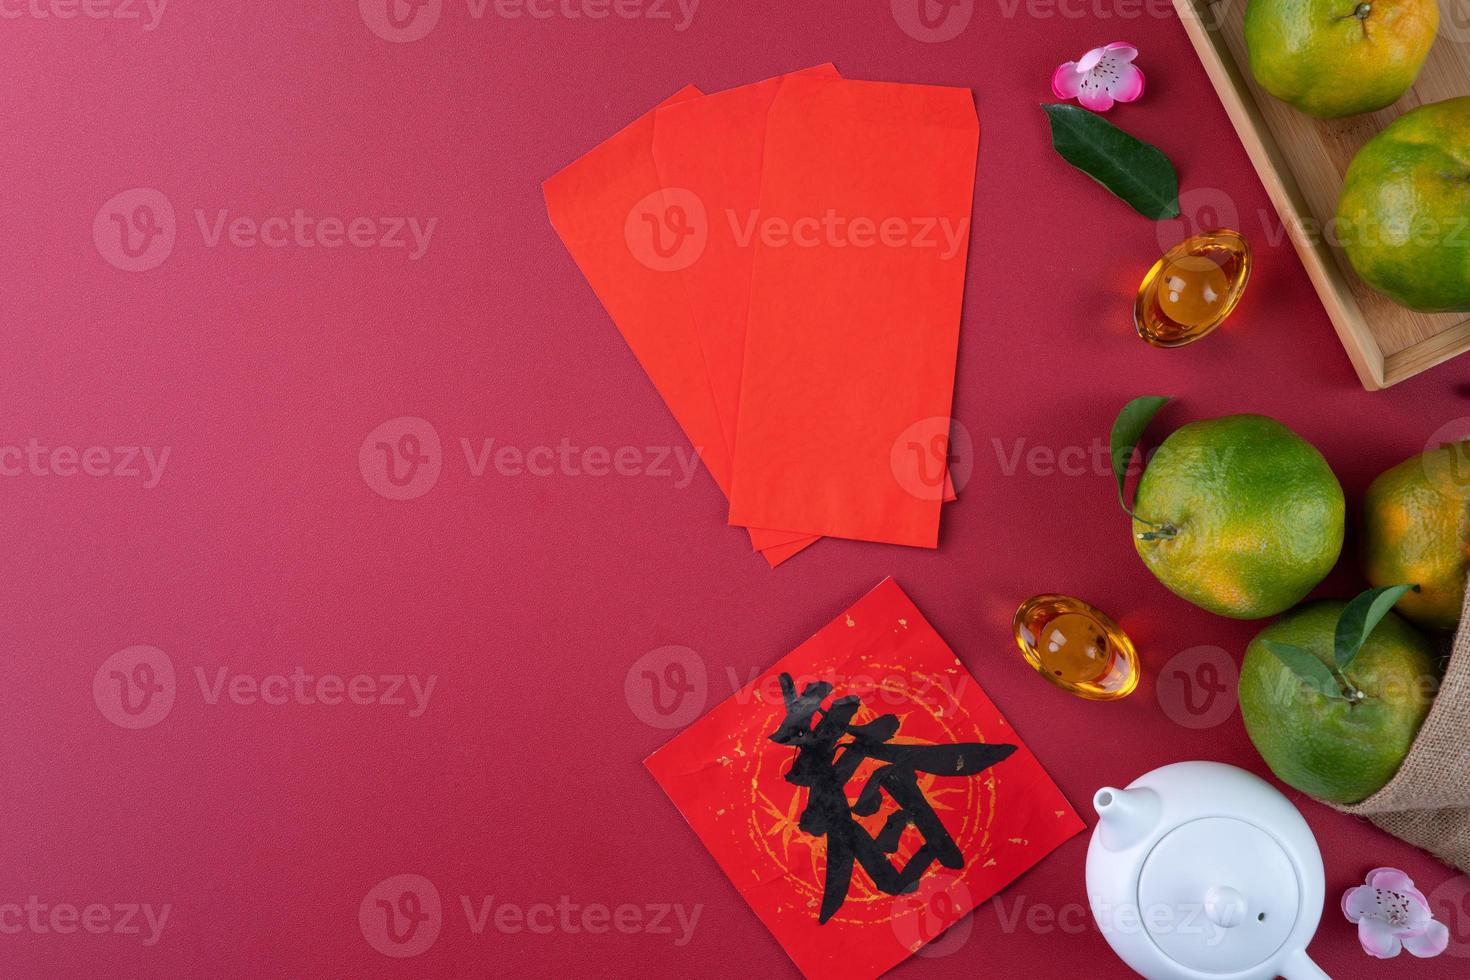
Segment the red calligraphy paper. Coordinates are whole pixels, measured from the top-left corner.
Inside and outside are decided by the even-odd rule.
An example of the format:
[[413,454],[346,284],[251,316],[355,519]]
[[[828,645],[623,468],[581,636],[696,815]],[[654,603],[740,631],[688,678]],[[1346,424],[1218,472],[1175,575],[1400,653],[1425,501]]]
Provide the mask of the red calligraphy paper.
[[[983,690],[891,578],[644,762],[738,890],[804,974],[813,980],[857,980],[879,976],[1025,872],[1085,825]],[[848,874],[832,875],[833,858]]]

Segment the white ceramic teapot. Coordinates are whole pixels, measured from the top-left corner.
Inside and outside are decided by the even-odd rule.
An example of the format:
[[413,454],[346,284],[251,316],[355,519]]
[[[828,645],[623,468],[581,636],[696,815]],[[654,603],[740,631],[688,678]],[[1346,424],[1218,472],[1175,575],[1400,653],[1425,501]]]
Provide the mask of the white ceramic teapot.
[[1324,902],[1324,873],[1320,852],[1308,825],[1292,804],[1265,781],[1236,767],[1210,762],[1186,762],[1158,768],[1134,781],[1127,789],[1102,788],[1093,797],[1099,820],[1090,843],[1086,870],[1088,895],[1095,920],[1118,956],[1148,980],[1329,980],[1305,953],[1318,925]]

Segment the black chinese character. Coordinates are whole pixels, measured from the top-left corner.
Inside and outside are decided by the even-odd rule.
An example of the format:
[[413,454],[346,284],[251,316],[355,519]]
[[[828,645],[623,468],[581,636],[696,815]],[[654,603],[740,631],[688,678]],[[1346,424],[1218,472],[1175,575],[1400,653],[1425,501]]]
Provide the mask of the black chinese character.
[[[919,787],[917,772],[946,776],[972,776],[1009,757],[1017,748],[1008,744],[902,745],[888,744],[900,725],[896,715],[883,715],[864,725],[850,724],[862,703],[856,695],[837,698],[825,710],[821,705],[834,688],[826,682],[810,683],[798,696],[791,676],[784,673],[779,678],[788,715],[770,740],[799,750],[785,780],[808,789],[808,802],[798,821],[805,833],[826,837],[826,878],[818,922],[826,923],[846,899],[855,860],[862,866],[879,889],[893,896],[914,891],[922,875],[934,862],[951,869],[963,869],[964,857]],[[904,830],[912,824],[925,841],[901,869],[895,869],[887,856],[895,853]],[[874,838],[853,817],[877,814],[884,791],[898,806]],[[855,803],[849,804],[844,787],[867,758],[884,763],[869,776]]]

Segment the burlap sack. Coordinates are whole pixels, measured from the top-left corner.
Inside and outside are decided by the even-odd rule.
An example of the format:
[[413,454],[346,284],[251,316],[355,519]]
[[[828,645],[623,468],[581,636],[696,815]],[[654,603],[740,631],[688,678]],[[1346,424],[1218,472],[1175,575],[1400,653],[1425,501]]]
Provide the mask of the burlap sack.
[[1359,804],[1336,807],[1343,812],[1366,817],[1390,834],[1429,852],[1447,864],[1470,874],[1470,594],[1460,626],[1452,645],[1442,684],[1429,714],[1400,770],[1382,790]]

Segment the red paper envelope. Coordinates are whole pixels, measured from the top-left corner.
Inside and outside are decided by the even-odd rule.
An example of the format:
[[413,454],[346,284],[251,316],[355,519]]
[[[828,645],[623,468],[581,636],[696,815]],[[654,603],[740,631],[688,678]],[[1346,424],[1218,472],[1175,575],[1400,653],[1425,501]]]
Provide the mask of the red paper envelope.
[[[755,244],[747,231],[758,218],[767,114],[786,75],[658,108],[652,150],[662,186],[669,192],[688,197],[692,209],[708,227],[707,239],[698,257],[685,267],[671,270],[668,276],[684,288],[703,353],[713,396],[727,446],[734,446]],[[793,74],[825,78],[841,77],[830,63]],[[783,544],[809,543],[813,538],[794,532]],[[946,468],[945,501],[954,500]]]
[[979,686],[895,582],[889,578],[778,663],[647,759],[644,763],[758,916],[807,978],[877,978],[1085,828],[1081,819]]
[[[669,272],[684,289],[704,356],[709,381],[727,447],[734,444],[754,248],[738,237],[739,227],[758,211],[767,115],[784,76],[661,107],[656,113],[652,151],[662,185],[691,194],[708,226],[708,238],[699,257],[686,267]],[[826,64],[798,73],[831,78],[839,77],[834,65]],[[810,540],[811,536],[793,532],[786,543]]]
[[[936,546],[967,252],[979,131],[971,93],[963,89],[792,76],[781,85],[768,116],[759,221],[753,231],[755,250],[732,475],[730,523],[911,545]],[[921,452],[917,473],[908,454],[916,446]]]
[[[655,111],[649,112],[545,182],[543,187],[551,222],[586,278],[720,488],[728,494],[730,457],[710,388],[703,355],[683,291],[664,276],[700,250],[708,227],[701,227],[680,195],[666,195],[661,187],[651,153]],[[793,541],[792,533],[766,532],[751,528],[752,543],[773,566],[801,550],[811,539]],[[698,98],[699,90],[690,85],[663,104]]]

